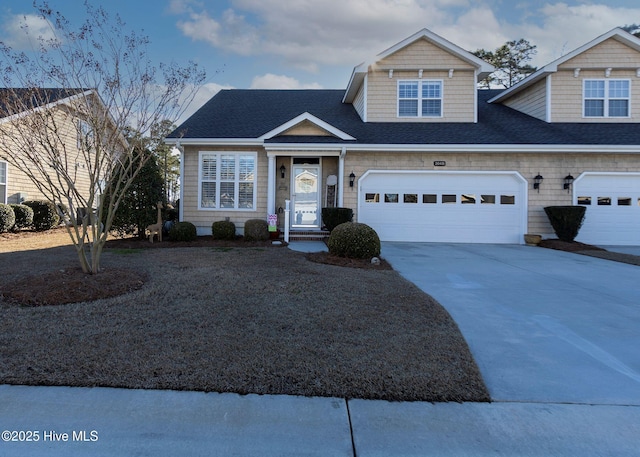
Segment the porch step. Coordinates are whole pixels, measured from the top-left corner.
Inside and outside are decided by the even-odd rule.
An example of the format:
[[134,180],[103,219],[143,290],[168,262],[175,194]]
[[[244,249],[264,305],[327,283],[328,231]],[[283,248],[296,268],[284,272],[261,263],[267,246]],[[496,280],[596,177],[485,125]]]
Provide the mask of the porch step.
[[[289,241],[323,241],[329,238],[330,232],[328,231],[289,231]],[[284,233],[282,233],[280,238],[284,238]]]

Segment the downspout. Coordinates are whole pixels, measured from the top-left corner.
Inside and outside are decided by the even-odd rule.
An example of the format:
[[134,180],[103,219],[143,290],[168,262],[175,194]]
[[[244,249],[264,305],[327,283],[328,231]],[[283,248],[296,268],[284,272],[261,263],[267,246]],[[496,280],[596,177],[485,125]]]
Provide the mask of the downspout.
[[339,157],[338,184],[339,182],[338,189],[338,207],[343,207],[344,203],[343,196],[344,198],[344,159],[346,155],[346,146],[343,146]]

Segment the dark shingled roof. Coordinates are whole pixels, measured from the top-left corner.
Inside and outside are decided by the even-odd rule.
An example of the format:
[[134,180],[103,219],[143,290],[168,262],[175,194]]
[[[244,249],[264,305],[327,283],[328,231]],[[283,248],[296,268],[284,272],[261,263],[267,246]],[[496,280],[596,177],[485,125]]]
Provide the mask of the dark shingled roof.
[[640,125],[631,123],[547,123],[500,104],[490,104],[486,101],[499,94],[500,90],[478,90],[478,123],[419,122],[362,122],[352,105],[342,103],[344,90],[222,90],[172,133],[168,138],[213,139],[255,139],[306,112],[352,136],[355,140],[343,140],[333,137],[311,136],[278,136],[266,141],[273,143],[296,143],[401,144],[416,145],[420,144],[557,145],[640,145]]
[[40,107],[84,92],[88,89],[74,88],[69,89],[59,88],[40,88],[36,89],[22,88],[0,88],[0,118],[10,116],[26,110]]

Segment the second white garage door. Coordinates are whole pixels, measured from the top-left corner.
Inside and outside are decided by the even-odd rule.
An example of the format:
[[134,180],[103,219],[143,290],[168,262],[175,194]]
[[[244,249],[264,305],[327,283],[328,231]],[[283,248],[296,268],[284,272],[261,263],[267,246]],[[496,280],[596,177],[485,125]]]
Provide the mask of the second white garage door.
[[492,243],[508,243],[521,244],[526,230],[527,204],[527,182],[518,172],[404,171],[389,171],[373,170],[365,173],[359,181],[358,221],[372,226],[383,241]]
[[573,186],[574,190],[574,204],[586,206],[585,220],[575,240],[590,244],[601,245],[640,245],[640,173],[612,173],[586,172],[576,179]]

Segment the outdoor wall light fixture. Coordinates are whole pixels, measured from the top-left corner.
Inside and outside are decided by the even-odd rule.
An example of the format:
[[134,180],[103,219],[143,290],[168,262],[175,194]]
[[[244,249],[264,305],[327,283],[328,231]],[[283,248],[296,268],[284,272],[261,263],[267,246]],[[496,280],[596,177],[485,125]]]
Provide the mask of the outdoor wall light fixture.
[[353,171],[352,171],[350,175],[349,176],[349,187],[354,187],[354,184],[356,176]]
[[564,179],[564,185],[563,187],[564,189],[569,191],[570,188],[574,180],[574,177],[570,174],[568,174]]
[[539,191],[540,185],[544,178],[539,174],[534,177],[534,181],[533,188]]
[[284,164],[280,167],[281,178],[284,178],[285,176],[286,168]]

